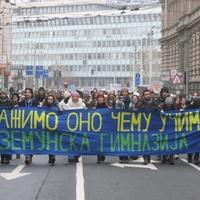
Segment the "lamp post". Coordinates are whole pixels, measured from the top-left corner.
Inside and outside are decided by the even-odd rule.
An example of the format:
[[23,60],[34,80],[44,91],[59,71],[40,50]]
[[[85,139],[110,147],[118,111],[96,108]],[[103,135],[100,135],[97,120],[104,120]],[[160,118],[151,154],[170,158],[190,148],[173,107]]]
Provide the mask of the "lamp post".
[[144,44],[143,46],[145,39],[144,37],[142,40],[141,38],[141,46],[140,51],[141,49],[140,56],[140,75],[141,79],[140,84],[143,85],[143,48]]
[[132,77],[133,75],[132,80],[133,81],[132,84],[133,88],[132,86],[133,90],[135,90],[135,79],[136,65],[136,58],[137,48],[135,45],[134,49],[134,53],[133,62],[133,69],[132,67],[133,72]]
[[153,76],[153,39],[154,33],[153,29],[160,29],[161,31],[161,27],[159,26],[152,26],[150,30],[147,34],[149,46],[149,84],[151,84]]
[[151,84],[152,78],[152,43],[153,33],[154,35],[152,28],[154,27],[152,27],[150,32],[147,33],[148,40],[149,46],[149,84]]

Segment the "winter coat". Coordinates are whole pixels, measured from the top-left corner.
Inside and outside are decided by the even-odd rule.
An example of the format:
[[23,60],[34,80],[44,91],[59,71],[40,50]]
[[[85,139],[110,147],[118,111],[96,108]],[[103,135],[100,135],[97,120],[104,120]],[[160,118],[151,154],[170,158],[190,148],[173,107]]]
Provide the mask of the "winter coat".
[[72,100],[72,98],[70,98],[67,104],[61,103],[62,101],[59,103],[59,106],[61,111],[65,110],[74,109],[81,109],[86,108],[86,106],[84,102],[83,102],[81,98],[80,97],[77,103],[74,103]]
[[59,107],[55,102],[54,104],[44,105],[41,107],[47,109],[48,111],[57,112],[59,111]]
[[30,104],[27,103],[26,99],[25,99],[20,102],[19,103],[19,107],[35,107],[39,105],[39,102],[34,98],[32,98],[32,100]]

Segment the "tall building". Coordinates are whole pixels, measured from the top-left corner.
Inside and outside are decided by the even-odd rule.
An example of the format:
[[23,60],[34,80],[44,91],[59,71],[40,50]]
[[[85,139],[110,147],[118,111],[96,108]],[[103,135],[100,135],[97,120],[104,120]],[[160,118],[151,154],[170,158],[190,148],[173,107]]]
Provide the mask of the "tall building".
[[[138,82],[138,76],[142,79],[140,84],[145,85],[159,80],[160,76],[161,56],[159,40],[161,27],[161,6],[145,7],[138,10],[120,10],[106,5],[105,0],[93,1],[92,0],[64,1],[56,1],[33,3],[22,3],[14,10],[13,17],[12,64],[13,74],[18,71],[22,72],[23,80],[23,85],[18,85],[20,89],[26,86],[37,88],[46,82],[48,88],[57,88],[62,89],[66,81],[69,87],[78,89],[83,88],[109,88],[111,84],[121,84],[135,89],[135,75]],[[33,72],[37,71],[36,66],[41,66],[50,73],[47,78],[42,83],[42,78],[35,79],[32,75],[25,76],[27,66],[33,66]]]
[[[162,78],[166,85],[171,85],[172,88],[179,89],[183,88],[185,93],[187,94],[191,92],[200,90],[200,0],[162,0],[162,23],[163,27],[162,32],[161,46],[162,52]],[[178,85],[174,83],[172,79],[170,74],[174,71],[178,73],[182,74],[182,83]]]
[[9,80],[8,79],[10,74],[9,71],[9,67],[11,63],[11,12],[11,5],[8,1],[2,0],[0,2],[0,89],[4,89],[8,88],[8,84]]

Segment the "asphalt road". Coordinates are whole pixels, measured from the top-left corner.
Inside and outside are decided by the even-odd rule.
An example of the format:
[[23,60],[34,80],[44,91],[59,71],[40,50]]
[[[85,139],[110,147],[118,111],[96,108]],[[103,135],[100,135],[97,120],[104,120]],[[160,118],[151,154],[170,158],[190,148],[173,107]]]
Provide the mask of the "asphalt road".
[[[110,165],[113,163],[118,163],[118,157],[106,157],[105,163],[97,165],[96,162],[96,157],[83,157],[83,161],[78,164],[68,164],[66,157],[56,157],[56,165],[53,167],[47,163],[48,159],[47,156],[34,156],[33,163],[29,166],[25,166],[21,171],[21,173],[32,173],[29,175],[24,176],[11,180],[7,180],[0,176],[0,196],[2,200],[191,200],[200,200],[200,194],[199,190],[200,186],[200,165],[197,169],[189,165],[181,160],[177,160],[175,165],[156,163],[151,164],[156,168],[138,168],[144,166],[137,162],[131,161],[129,165],[124,167],[125,168]],[[23,155],[21,159],[17,159],[13,158],[10,165],[0,165],[0,173],[8,173],[13,171],[18,166],[24,163]]]

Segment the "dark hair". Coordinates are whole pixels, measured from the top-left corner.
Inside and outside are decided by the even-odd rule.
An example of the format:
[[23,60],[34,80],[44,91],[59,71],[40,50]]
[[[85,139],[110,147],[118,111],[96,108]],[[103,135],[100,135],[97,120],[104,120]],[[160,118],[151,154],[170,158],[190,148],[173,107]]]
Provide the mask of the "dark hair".
[[144,96],[145,92],[147,92],[151,93],[152,92],[148,89],[144,89],[146,90],[143,90],[142,96]]
[[44,87],[41,87],[37,90],[40,91],[45,91]]
[[47,101],[48,97],[53,97],[54,102],[52,103],[55,104],[56,103],[56,99],[54,95],[51,94],[46,97],[44,102],[44,106],[48,106],[48,102]]
[[15,95],[16,96],[17,96],[19,102],[20,98],[18,93],[12,93],[11,98],[12,101]]
[[160,95],[162,95],[162,93],[167,92],[165,93],[169,93],[169,89],[167,87],[163,87],[160,91]]
[[33,89],[31,88],[25,88],[25,93],[28,89],[30,91],[33,96]]

